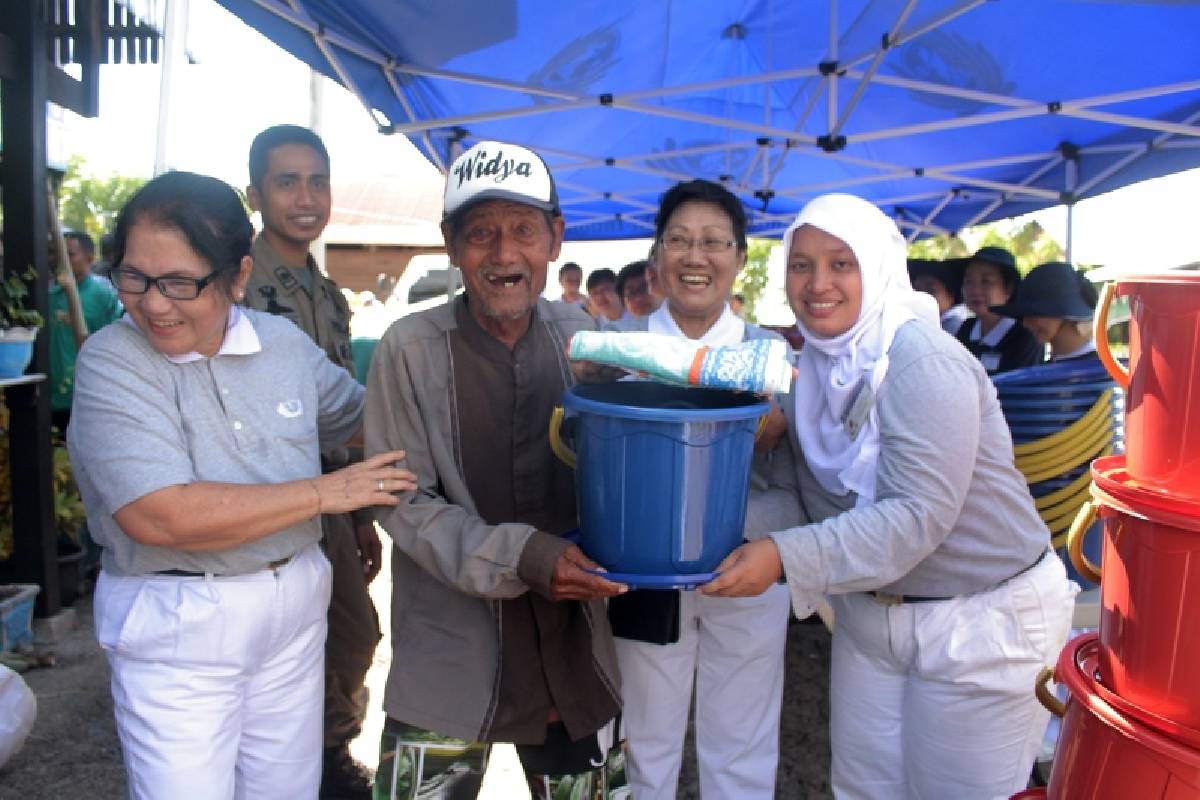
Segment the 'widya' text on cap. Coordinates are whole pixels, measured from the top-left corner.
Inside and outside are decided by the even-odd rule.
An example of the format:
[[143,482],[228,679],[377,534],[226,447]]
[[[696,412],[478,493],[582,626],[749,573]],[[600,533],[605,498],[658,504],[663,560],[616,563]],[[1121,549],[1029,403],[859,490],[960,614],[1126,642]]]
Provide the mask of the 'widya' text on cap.
[[453,170],[458,177],[458,186],[461,187],[464,182],[487,177],[492,177],[495,183],[502,183],[511,175],[530,177],[532,173],[532,163],[526,160],[505,159],[503,151],[498,151],[490,160],[486,151],[481,150],[468,159],[456,165]]

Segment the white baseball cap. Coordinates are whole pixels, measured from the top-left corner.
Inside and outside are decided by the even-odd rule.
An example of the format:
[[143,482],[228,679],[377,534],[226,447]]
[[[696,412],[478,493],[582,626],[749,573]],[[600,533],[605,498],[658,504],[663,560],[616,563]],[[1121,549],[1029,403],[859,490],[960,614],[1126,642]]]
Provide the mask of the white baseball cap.
[[481,141],[460,155],[453,163],[447,173],[444,200],[443,220],[472,204],[491,199],[504,199],[532,206],[558,214],[560,210],[555,184],[546,164],[535,152],[521,146],[493,141]]

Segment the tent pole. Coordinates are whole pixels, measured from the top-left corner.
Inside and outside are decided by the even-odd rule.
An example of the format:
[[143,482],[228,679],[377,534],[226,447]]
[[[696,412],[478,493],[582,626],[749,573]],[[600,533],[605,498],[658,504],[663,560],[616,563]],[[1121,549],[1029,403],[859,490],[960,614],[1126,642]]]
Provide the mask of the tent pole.
[[1066,225],[1066,262],[1073,264],[1073,240],[1074,202],[1066,204],[1067,227]]
[[153,175],[158,176],[167,171],[167,150],[169,131],[169,111],[171,103],[171,88],[173,74],[181,47],[180,25],[187,25],[188,13],[187,0],[179,0],[179,2],[168,2],[166,6],[163,30],[163,43],[157,116],[157,131]]

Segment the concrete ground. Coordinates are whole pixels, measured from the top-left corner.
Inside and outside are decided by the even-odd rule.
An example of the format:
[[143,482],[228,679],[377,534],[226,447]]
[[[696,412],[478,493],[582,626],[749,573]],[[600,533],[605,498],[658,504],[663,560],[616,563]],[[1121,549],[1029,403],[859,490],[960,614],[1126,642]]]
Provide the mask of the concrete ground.
[[[93,636],[90,595],[75,602],[76,625],[52,645],[57,665],[32,669],[23,676],[38,698],[39,718],[23,750],[0,773],[0,800],[57,800],[64,797],[103,800],[125,796],[125,777],[113,721],[107,663]],[[820,624],[793,624],[789,629],[786,684],[781,727],[781,753],[777,797],[786,800],[816,800],[832,797],[829,787],[828,700],[829,634]],[[365,763],[375,765],[383,714],[379,706],[391,653],[388,638],[384,638],[367,682],[373,699],[363,733],[352,745],[353,754]],[[499,748],[485,777],[481,800],[519,800],[528,796],[512,748]],[[698,799],[695,764],[688,748],[678,797],[684,800]],[[374,583],[372,589],[386,633],[390,576],[384,572]]]

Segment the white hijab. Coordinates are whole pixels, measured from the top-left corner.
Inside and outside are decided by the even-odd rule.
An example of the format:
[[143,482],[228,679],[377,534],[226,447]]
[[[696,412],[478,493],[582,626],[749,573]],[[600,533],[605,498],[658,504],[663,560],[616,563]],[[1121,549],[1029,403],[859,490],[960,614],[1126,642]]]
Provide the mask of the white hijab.
[[797,326],[806,341],[800,353],[794,391],[796,431],[806,462],[822,487],[838,496],[855,491],[859,507],[875,500],[876,471],[880,446],[878,415],[874,405],[854,440],[844,430],[842,418],[864,381],[875,395],[889,367],[888,351],[900,325],[917,318],[935,326],[940,325],[936,303],[930,295],[912,290],[907,270],[906,243],[893,222],[869,202],[847,194],[827,194],[808,202],[784,235],[784,259],[787,264],[794,231],[808,224],[842,240],[855,254],[861,271],[862,295],[860,315],[850,330],[831,338],[818,337],[798,321]]

